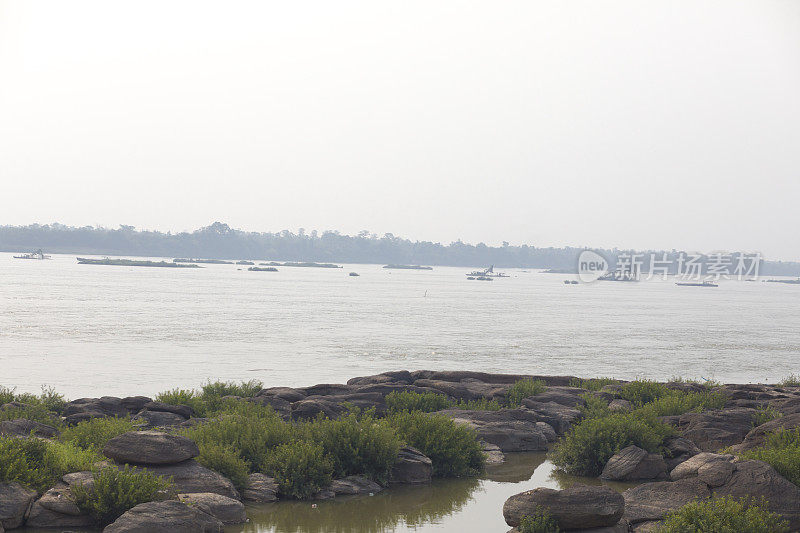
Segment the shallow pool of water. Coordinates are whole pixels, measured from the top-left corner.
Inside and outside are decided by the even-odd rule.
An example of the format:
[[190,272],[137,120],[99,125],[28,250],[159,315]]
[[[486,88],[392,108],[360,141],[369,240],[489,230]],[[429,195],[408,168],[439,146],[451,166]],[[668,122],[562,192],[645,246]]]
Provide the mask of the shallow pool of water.
[[[515,494],[538,487],[565,488],[577,482],[599,484],[598,480],[565,476],[556,472],[543,453],[508,454],[503,464],[489,466],[481,478],[438,480],[423,486],[396,486],[371,496],[344,497],[320,502],[290,501],[248,506],[249,523],[227,528],[225,533],[323,533],[444,532],[506,532],[509,528],[502,517],[502,507],[507,498]],[[617,490],[628,488],[631,484],[608,483]]]

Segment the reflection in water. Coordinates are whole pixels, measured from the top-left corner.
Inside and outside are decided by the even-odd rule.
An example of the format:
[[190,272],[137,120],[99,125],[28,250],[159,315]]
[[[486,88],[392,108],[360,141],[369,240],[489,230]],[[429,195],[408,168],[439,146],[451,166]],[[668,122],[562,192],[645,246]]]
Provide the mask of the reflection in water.
[[397,486],[372,496],[358,496],[331,500],[313,503],[295,501],[249,506],[247,510],[250,521],[246,525],[229,527],[228,533],[336,533],[352,532],[377,533],[392,531],[507,531],[501,512],[505,499],[516,493],[543,485],[537,474],[539,469],[545,478],[549,478],[551,467],[541,468],[547,457],[542,453],[507,454],[506,463],[487,467],[486,475],[479,479],[436,480],[428,486]]

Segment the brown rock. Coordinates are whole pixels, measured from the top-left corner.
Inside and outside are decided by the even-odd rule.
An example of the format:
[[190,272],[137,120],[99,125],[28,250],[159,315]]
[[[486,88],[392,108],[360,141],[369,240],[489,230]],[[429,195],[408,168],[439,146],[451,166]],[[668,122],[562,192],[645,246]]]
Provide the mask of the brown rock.
[[622,495],[608,487],[598,486],[575,485],[565,490],[539,488],[514,495],[506,501],[503,507],[503,514],[507,524],[511,526],[518,526],[522,517],[531,514],[540,506],[548,510],[557,521],[561,529],[583,529],[612,526],[618,523],[624,512],[624,501]]

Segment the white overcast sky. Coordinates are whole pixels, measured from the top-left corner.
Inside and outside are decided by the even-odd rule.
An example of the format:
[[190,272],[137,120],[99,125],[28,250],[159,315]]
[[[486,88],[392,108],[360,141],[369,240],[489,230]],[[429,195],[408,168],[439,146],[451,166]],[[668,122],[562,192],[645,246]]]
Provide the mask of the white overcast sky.
[[333,229],[352,234],[364,229],[422,240],[528,244],[764,252],[768,258],[800,259],[800,1],[483,1],[149,1],[0,1],[0,224],[134,225],[144,229],[189,230],[220,220],[238,228],[261,231]]

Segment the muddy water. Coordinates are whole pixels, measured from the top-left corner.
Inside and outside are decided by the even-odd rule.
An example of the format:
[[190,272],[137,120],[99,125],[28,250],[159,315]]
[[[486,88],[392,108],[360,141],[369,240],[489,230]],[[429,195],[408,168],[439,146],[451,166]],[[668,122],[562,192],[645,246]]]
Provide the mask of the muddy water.
[[[488,467],[485,475],[478,479],[437,480],[426,486],[406,486],[394,487],[372,496],[349,497],[320,502],[280,502],[269,504],[248,506],[248,524],[226,528],[226,533],[340,533],[435,532],[474,533],[506,532],[509,528],[502,518],[502,506],[507,498],[520,492],[538,487],[564,488],[577,482],[597,484],[598,480],[573,477],[555,473],[552,465],[543,453],[508,454],[505,463]],[[619,491],[633,485],[616,483],[608,484]]]

